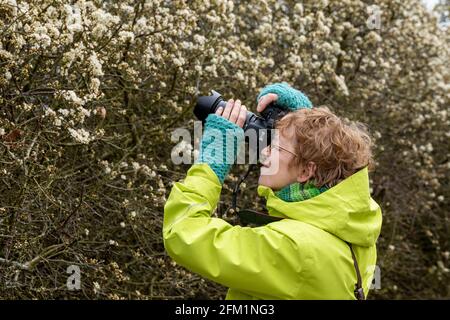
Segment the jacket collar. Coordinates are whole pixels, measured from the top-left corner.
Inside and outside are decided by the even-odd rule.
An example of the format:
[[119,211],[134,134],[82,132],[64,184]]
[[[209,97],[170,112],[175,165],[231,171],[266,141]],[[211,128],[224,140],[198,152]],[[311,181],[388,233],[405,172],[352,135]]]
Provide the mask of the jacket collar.
[[266,198],[266,205],[269,215],[289,219],[297,220],[311,225],[333,234],[345,241],[363,246],[371,246],[375,243],[380,233],[382,219],[380,206],[370,197],[368,171],[367,166],[328,190],[310,199],[297,202],[287,202],[277,197],[271,188],[264,186],[258,186],[258,194]]

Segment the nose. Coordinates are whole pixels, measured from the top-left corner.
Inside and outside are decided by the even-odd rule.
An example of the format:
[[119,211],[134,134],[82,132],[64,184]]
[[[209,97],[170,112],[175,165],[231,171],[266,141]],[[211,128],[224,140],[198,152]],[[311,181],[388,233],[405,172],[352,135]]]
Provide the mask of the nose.
[[268,157],[270,154],[269,150],[269,146],[267,146],[261,150],[261,154],[266,157]]

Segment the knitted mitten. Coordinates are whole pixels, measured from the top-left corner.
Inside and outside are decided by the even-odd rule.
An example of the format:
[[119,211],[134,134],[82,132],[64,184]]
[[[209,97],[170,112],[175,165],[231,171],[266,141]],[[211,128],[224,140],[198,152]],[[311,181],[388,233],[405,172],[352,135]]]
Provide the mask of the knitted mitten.
[[219,179],[222,184],[231,169],[231,165],[235,162],[238,148],[244,140],[244,132],[242,128],[222,117],[215,114],[209,114],[206,119],[204,131],[200,145],[200,152],[196,163],[207,163],[215,173]]
[[312,108],[312,104],[306,95],[305,96],[302,92],[291,87],[285,82],[281,83],[277,83],[268,85],[262,89],[257,98],[257,103],[261,97],[269,93],[274,93],[278,95],[276,103],[279,107],[284,107],[292,111],[302,108]]

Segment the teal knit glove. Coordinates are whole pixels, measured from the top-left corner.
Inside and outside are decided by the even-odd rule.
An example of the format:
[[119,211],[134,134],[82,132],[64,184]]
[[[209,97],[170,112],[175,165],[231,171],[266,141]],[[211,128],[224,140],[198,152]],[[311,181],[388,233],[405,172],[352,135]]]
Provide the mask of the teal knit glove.
[[222,184],[231,169],[231,165],[235,162],[237,155],[237,151],[240,145],[244,140],[244,132],[242,128],[221,116],[214,114],[209,114],[206,120],[205,127],[200,146],[200,152],[196,163],[207,163],[215,173]]
[[301,108],[313,108],[312,104],[306,95],[305,96],[302,92],[291,87],[285,82],[281,83],[277,83],[268,85],[262,89],[260,93],[257,98],[257,103],[261,97],[269,93],[273,93],[279,95],[276,103],[279,107],[283,107],[293,111],[297,110]]

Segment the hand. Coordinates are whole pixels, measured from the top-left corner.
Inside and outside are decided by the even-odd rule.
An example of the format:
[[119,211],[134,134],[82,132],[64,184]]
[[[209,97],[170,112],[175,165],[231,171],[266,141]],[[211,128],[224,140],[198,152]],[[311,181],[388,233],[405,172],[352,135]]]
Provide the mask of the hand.
[[278,95],[273,93],[268,93],[260,98],[258,102],[257,109],[258,112],[262,112],[269,104],[275,101],[277,101],[278,97]]
[[247,110],[245,106],[246,105],[241,105],[241,101],[239,100],[234,101],[233,99],[229,99],[225,107],[225,109],[221,107],[220,107],[216,110],[215,114],[223,117],[233,123],[234,123],[240,127],[243,128],[246,118],[247,114]]

